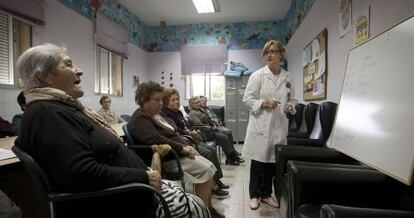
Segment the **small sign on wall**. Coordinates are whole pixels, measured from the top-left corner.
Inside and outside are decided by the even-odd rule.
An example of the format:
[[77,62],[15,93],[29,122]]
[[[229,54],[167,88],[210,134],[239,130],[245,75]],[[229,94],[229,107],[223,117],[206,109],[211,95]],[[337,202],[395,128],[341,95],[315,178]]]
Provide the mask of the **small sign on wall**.
[[355,44],[357,45],[365,41],[369,38],[369,25],[370,9],[369,4],[368,6],[357,14],[355,15],[354,20],[354,31],[355,29],[354,38]]

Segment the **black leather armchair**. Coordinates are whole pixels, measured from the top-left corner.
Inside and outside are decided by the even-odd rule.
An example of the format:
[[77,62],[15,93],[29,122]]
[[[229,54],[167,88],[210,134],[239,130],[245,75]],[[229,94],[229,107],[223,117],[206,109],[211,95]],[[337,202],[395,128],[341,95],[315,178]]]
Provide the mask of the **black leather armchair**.
[[297,138],[308,138],[311,132],[314,125],[315,119],[319,106],[318,104],[314,103],[310,103],[305,106],[303,112],[301,124],[297,132],[289,132],[288,136],[288,140],[290,137]]
[[[384,210],[404,210],[408,212],[414,210],[414,189],[399,182],[373,169],[363,166],[332,164],[294,161],[289,161],[287,169],[289,188],[283,195],[281,205],[281,213],[283,205],[283,212],[282,216],[293,218],[307,218],[320,217],[320,212],[322,204],[336,204],[351,207],[370,208]],[[354,215],[346,217],[357,217],[356,210]]]
[[296,112],[294,115],[290,114],[287,115],[289,120],[289,132],[296,132],[298,131],[300,126],[301,126],[303,114],[304,109],[305,105],[301,103],[297,103],[295,107]]
[[274,188],[277,199],[281,199],[282,190],[287,189],[287,180],[286,173],[287,161],[291,160],[314,162],[330,163],[347,164],[357,165],[360,163],[358,161],[333,149],[322,149],[318,147],[302,146],[288,145],[290,146],[278,145],[275,151],[276,162],[275,171]]
[[321,106],[316,108],[317,114],[311,136],[312,138],[308,139],[302,138],[288,138],[288,145],[277,144],[275,147],[276,167],[274,185],[276,196],[279,200],[283,189],[287,186],[285,177],[287,161],[292,160],[315,162],[350,164],[357,165],[359,162],[333,149],[326,148],[326,142],[331,132],[335,117],[337,104],[332,102],[325,102],[320,105]]
[[[60,210],[62,208],[56,205],[67,203],[69,204],[74,201],[89,199],[92,201],[97,198],[101,198],[105,196],[114,195],[127,192],[146,191],[152,192],[159,200],[162,203],[164,212],[167,217],[171,217],[168,206],[165,200],[159,192],[150,186],[142,183],[132,183],[109,188],[95,191],[74,193],[65,193],[59,192],[53,189],[48,177],[41,167],[36,162],[31,156],[22,150],[13,145],[12,150],[23,164],[24,167],[28,173],[31,180],[39,196],[39,200],[41,200],[42,209],[45,210],[46,218],[58,217],[65,212]],[[140,194],[136,194],[137,198],[141,196]],[[80,215],[85,211],[79,211]],[[122,211],[119,211],[118,214],[122,214]]]
[[326,145],[325,144],[331,133],[335,118],[337,106],[337,104],[333,102],[323,102],[320,106],[316,108],[316,117],[315,117],[312,130],[308,138],[300,138],[288,137],[287,144],[290,145],[301,145],[318,146],[322,147]]
[[330,204],[322,205],[320,212],[320,218],[350,218],[348,217],[357,218],[414,218],[414,212],[410,211],[381,209],[350,207]]

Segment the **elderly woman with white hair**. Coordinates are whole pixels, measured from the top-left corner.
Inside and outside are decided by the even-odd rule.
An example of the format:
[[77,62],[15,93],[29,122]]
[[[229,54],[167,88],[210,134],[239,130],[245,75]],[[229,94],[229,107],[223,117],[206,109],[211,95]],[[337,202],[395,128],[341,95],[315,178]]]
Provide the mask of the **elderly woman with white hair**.
[[[64,48],[51,44],[44,44],[32,48],[23,53],[17,62],[17,71],[21,76],[25,84],[26,110],[23,116],[20,135],[16,141],[16,146],[31,155],[45,171],[49,177],[53,188],[61,192],[79,192],[103,189],[124,184],[137,182],[147,184],[162,192],[164,187],[159,173],[148,168],[138,156],[124,145],[116,133],[100,115],[82,105],[78,99],[83,96],[81,81],[82,71],[72,63],[71,58],[66,55]],[[73,201],[69,204],[59,205],[66,212],[59,214],[64,217],[155,217],[159,210],[152,193],[144,191],[137,192],[130,192],[108,197],[103,197],[92,200]],[[194,196],[195,202],[203,204],[200,199]],[[207,209],[205,207],[206,215],[201,214],[201,217],[209,217]]]

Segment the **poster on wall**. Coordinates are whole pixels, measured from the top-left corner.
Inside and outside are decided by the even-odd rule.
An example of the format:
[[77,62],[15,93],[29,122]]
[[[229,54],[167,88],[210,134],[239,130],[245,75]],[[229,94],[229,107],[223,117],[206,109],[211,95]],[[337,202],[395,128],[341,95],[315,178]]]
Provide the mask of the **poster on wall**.
[[305,101],[317,100],[321,100],[326,99],[327,93],[327,34],[327,30],[323,29],[303,50],[303,65],[303,79],[304,83],[303,88],[303,97]]
[[370,9],[369,4],[367,7],[355,15],[354,20],[354,31],[355,29],[354,40],[355,44],[357,45],[365,41],[369,38],[369,25]]
[[348,32],[350,32],[352,28],[352,23],[351,25],[352,19],[352,5],[351,0],[339,0],[339,30],[340,36],[341,38],[345,36]]

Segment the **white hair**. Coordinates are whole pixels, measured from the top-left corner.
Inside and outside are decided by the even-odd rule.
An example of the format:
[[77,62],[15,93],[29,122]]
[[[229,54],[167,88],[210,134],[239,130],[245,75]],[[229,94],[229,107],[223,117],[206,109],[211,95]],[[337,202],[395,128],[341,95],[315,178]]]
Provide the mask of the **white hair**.
[[48,43],[33,47],[24,52],[18,59],[16,65],[16,72],[19,73],[25,85],[25,89],[28,90],[37,87],[44,87],[45,83],[41,80],[39,76],[42,75],[55,73],[57,67],[59,62],[64,55],[66,55],[66,48],[55,45],[53,44]]

